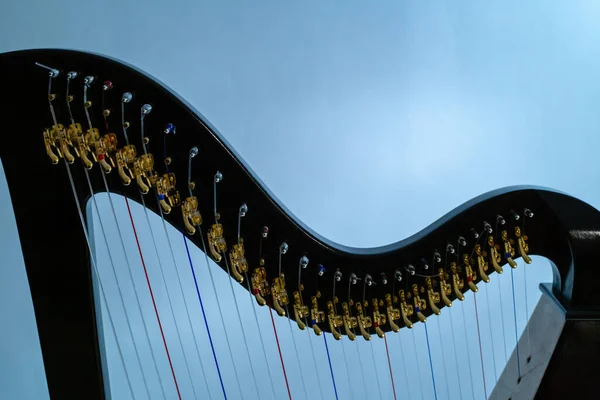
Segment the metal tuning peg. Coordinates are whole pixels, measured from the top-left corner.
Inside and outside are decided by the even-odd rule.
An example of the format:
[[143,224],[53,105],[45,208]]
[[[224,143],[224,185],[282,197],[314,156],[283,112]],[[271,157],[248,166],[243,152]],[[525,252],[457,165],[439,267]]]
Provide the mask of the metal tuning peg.
[[404,323],[407,328],[412,329],[413,325],[409,318],[414,314],[414,310],[412,305],[408,304],[406,296],[404,290],[399,290],[400,310],[402,317]]
[[472,270],[470,257],[466,254],[464,254],[463,257],[463,265],[464,267],[467,280],[467,283],[469,287],[473,292],[477,292],[478,291],[478,287],[476,286],[475,281],[477,277],[476,273]]
[[322,335],[322,331],[318,325],[319,324],[325,322],[325,317],[324,312],[319,310],[318,303],[318,297],[320,297],[320,292],[317,292],[317,295],[311,297],[311,322],[314,333],[318,336]]
[[392,295],[388,293],[385,297],[387,308],[387,316],[388,322],[393,332],[398,332],[400,328],[395,322],[395,321],[400,319],[400,310],[393,307]]
[[504,243],[504,255],[507,261],[511,268],[516,268],[517,266],[516,262],[514,260],[515,253],[514,249],[512,245],[514,242],[514,240],[508,238],[508,234],[506,230],[501,231],[501,237]]
[[[117,170],[122,182],[127,187],[136,176],[133,172],[134,165],[137,156],[136,149],[134,145],[127,145],[120,149],[116,151]],[[80,152],[83,153],[82,149],[80,145]],[[81,157],[83,161],[84,159],[83,155]]]
[[[357,319],[360,332],[364,339],[368,341],[371,339],[371,335],[367,331],[372,325],[372,321],[370,317],[365,315],[363,308],[363,303],[359,301],[355,303],[357,314]],[[364,308],[368,306],[368,304],[365,300]]]
[[265,269],[261,265],[261,267],[255,269],[251,277],[252,293],[256,297],[257,302],[260,306],[264,306],[266,303],[265,297],[270,294],[270,287],[266,275]]
[[477,262],[478,266],[479,274],[481,278],[484,282],[489,283],[490,280],[486,272],[488,269],[488,263],[486,260],[486,256],[487,256],[486,252],[482,250],[481,245],[477,244],[475,247],[475,253],[477,257]]
[[456,262],[452,262],[450,267],[452,274],[452,284],[454,293],[458,300],[462,301],[464,300],[464,296],[461,291],[464,286],[464,280],[460,278],[460,270],[457,266]]
[[223,226],[219,222],[220,216],[217,210],[217,184],[222,181],[223,176],[218,170],[214,177],[214,210],[215,222],[208,231],[207,235],[208,237],[209,249],[216,262],[221,262],[221,253],[225,253],[227,249],[226,242],[223,235]]
[[449,298],[452,292],[451,284],[447,283],[447,281],[449,278],[443,268],[439,268],[440,290],[440,294],[442,299],[444,303],[447,307],[451,307],[452,303]]
[[356,317],[351,316],[349,306],[347,302],[342,303],[343,316],[342,314],[343,319],[343,323],[346,335],[352,341],[356,340],[356,336],[352,330],[357,327],[357,321]]
[[488,236],[488,244],[490,252],[490,260],[492,264],[493,267],[498,274],[502,274],[503,270],[499,263],[501,262],[501,257],[499,251],[499,245],[496,244],[492,235]]
[[282,308],[289,303],[289,298],[285,286],[285,277],[283,273],[280,273],[280,275],[274,279],[271,290],[272,299],[274,308],[277,312],[279,316],[285,316],[286,314],[285,310]]
[[[294,291],[293,295],[294,299],[294,311],[295,319],[299,329],[303,330],[306,328],[306,324],[303,321],[309,314],[308,306],[304,305],[302,300],[302,296],[300,291]],[[303,289],[302,284],[300,289]]]
[[334,302],[338,303],[337,297],[334,297],[333,301],[327,301],[328,316],[328,320],[330,329],[333,336],[335,340],[341,340],[341,335],[337,329],[343,325],[343,321],[342,317],[336,314],[334,306]]
[[439,293],[434,290],[432,278],[428,277],[426,279],[425,277],[427,289],[427,295],[430,307],[433,313],[437,315],[440,315],[440,309],[436,306],[440,301],[440,293]]
[[527,236],[522,234],[520,227],[516,226],[515,229],[515,236],[517,239],[518,246],[518,250],[520,255],[527,264],[531,264],[533,262],[532,261],[528,254],[529,251],[529,247],[526,241],[529,240]]
[[229,254],[230,262],[232,267],[231,272],[236,280],[240,283],[243,282],[244,278],[243,274],[246,274],[248,270],[248,263],[245,257],[245,251],[243,241],[241,237],[241,223],[242,219],[246,214],[248,212],[248,208],[246,204],[242,204],[238,211],[238,232],[237,243],[233,245],[232,249]]
[[376,298],[375,297],[372,301],[373,314],[372,323],[378,337],[383,338],[385,337],[385,334],[381,328],[382,325],[385,325],[386,321],[386,315],[379,312],[379,306],[383,306],[383,301]]
[[[426,309],[426,302],[425,300],[420,298],[419,292],[419,288],[417,284],[413,284],[412,286],[414,306],[414,311],[421,322],[424,323],[426,322],[426,318],[422,312],[421,311]],[[423,287],[421,290],[424,291]]]
[[[172,208],[180,205],[181,201],[179,193],[175,187],[176,183],[176,179],[174,173],[166,173],[156,179],[156,184],[155,186],[159,203],[161,207],[164,214],[168,214],[171,212]],[[184,219],[185,222],[185,216]]]

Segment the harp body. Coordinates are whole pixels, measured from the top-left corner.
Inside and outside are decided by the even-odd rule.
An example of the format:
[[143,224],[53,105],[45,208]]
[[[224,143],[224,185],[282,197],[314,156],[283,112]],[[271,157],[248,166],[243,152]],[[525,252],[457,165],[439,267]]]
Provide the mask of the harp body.
[[[547,257],[555,265],[551,293],[566,311],[566,323],[536,396],[544,400],[566,391],[569,385],[576,385],[578,393],[597,395],[594,378],[600,374],[600,295],[600,271],[597,262],[600,251],[600,212],[580,200],[549,189],[530,187],[511,187],[487,193],[460,206],[414,236],[389,246],[370,249],[354,249],[330,242],[299,222],[268,190],[227,143],[203,117],[156,80],[131,67],[104,57],[78,52],[58,50],[33,50],[0,55],[0,75],[5,98],[1,111],[4,131],[0,152],[13,205],[33,301],[51,398],[69,398],[73,380],[86,389],[80,398],[105,399],[102,365],[89,254],[63,160],[70,162],[78,200],[83,205],[90,199],[83,168],[89,168],[94,193],[104,192],[100,174],[113,168],[106,176],[111,191],[137,201],[140,193],[158,189],[165,195],[164,219],[201,248],[195,228],[213,215],[213,182],[215,171],[221,171],[225,179],[219,186],[219,218],[209,237],[211,256],[216,259],[231,250],[224,243],[238,243],[236,232],[239,205],[245,202],[252,211],[244,219],[243,264],[235,264],[239,282],[246,270],[252,273],[253,290],[269,305],[271,297],[286,304],[289,296],[299,308],[285,318],[298,316],[299,325],[310,314],[309,326],[316,332],[336,330],[336,335],[344,335],[344,316],[327,311],[327,303],[334,300],[331,286],[332,272],[338,268],[346,275],[394,276],[395,270],[403,270],[402,299],[391,291],[391,282],[370,287],[368,303],[380,298],[377,309],[358,301],[347,315],[347,325],[363,330],[375,323],[379,337],[440,312],[468,290],[472,290],[519,257],[527,260],[529,253]],[[114,132],[104,132],[100,107],[92,107],[98,132],[86,130],[83,106],[73,107],[75,125],[71,127],[65,106],[64,75],[71,70],[80,72],[79,82],[73,81],[75,101],[81,103],[82,75],[96,76],[98,83],[109,79],[120,92],[111,95],[110,107],[117,111],[121,92],[134,92],[129,121],[131,147],[126,147],[117,120],[112,122]],[[453,243],[462,235],[468,240],[451,270],[425,277],[409,274],[403,268]],[[47,97],[48,74],[34,65],[35,61],[61,70],[61,78],[55,79],[55,105],[59,126],[52,126]],[[153,104],[147,130],[152,156],[141,157],[142,142],[137,111],[145,103]],[[188,173],[187,154],[193,145],[201,149],[193,170],[195,186],[203,188],[188,198],[184,181]],[[532,209],[536,216],[528,222],[526,232],[514,232],[515,224],[507,218],[513,211],[524,217],[524,209]],[[486,220],[500,231],[495,243],[467,236],[473,230],[482,231]],[[295,260],[309,254],[314,275],[298,283]],[[177,137],[169,143],[169,154],[162,154],[160,134],[169,123],[177,124]],[[285,282],[276,269],[280,243],[290,244],[284,262]],[[269,238],[259,255],[261,226],[269,225]],[[99,105],[100,83],[90,89],[91,102]],[[342,300],[350,297],[341,284],[335,294]],[[506,217],[506,226],[494,226],[498,214]],[[170,175],[164,175],[163,159],[170,158]],[[315,265],[326,266],[323,276],[316,278]],[[430,271],[437,271],[441,266],[429,257]],[[161,212],[153,200],[145,203],[155,213]],[[476,242],[481,248],[470,258]],[[177,186],[182,200],[173,192]],[[301,285],[303,290],[292,294]]]

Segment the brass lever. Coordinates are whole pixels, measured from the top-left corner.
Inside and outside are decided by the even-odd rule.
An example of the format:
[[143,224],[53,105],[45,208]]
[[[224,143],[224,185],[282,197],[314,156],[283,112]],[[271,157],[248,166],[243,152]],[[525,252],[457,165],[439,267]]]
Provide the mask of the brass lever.
[[394,332],[398,332],[400,328],[399,327],[394,321],[400,319],[400,310],[393,307],[392,297],[389,293],[385,295],[385,297],[387,305],[387,315],[389,324],[391,328]]
[[451,294],[452,290],[451,284],[447,283],[447,279],[449,279],[443,268],[439,268],[440,286],[440,291],[441,297],[446,306],[451,307],[452,303],[448,296]]
[[514,249],[512,245],[514,242],[513,240],[508,238],[508,235],[506,230],[501,231],[501,236],[504,243],[504,255],[508,263],[513,269],[517,267],[517,265],[513,258],[514,258],[515,254],[515,253]]
[[220,253],[224,253],[227,249],[227,245],[223,236],[223,228],[222,224],[218,223],[213,224],[211,228],[208,231],[207,238],[208,236],[208,244],[209,250],[214,259],[217,263],[221,261],[222,257]]
[[[303,330],[306,328],[306,324],[302,320],[309,315],[308,306],[302,304],[301,295],[299,291],[294,291],[293,295],[294,297],[294,309],[295,319],[299,329]],[[303,289],[302,284],[300,288]]]
[[379,306],[383,306],[383,301],[381,301],[376,298],[374,298],[372,302],[373,312],[373,317],[372,322],[375,329],[377,335],[382,339],[385,335],[380,326],[385,325],[386,321],[386,316],[379,312]]
[[481,245],[477,244],[475,247],[475,253],[477,257],[477,261],[479,272],[479,274],[481,278],[484,282],[489,283],[490,280],[486,272],[488,269],[488,263],[485,258],[487,254],[481,249]]
[[266,303],[265,297],[270,294],[270,287],[267,280],[265,268],[261,266],[261,267],[255,269],[253,273],[251,278],[252,288],[253,288],[252,293],[256,298],[257,302],[260,306],[264,306]]
[[[372,321],[370,317],[364,315],[362,302],[358,301],[360,302],[356,302],[357,316],[357,320],[360,332],[363,337],[367,341],[371,339],[370,335],[366,329],[370,328],[372,325]],[[365,307],[367,307],[369,303],[365,302]]]
[[[328,316],[328,320],[331,332],[335,340],[341,340],[341,335],[338,331],[337,328],[343,325],[342,317],[335,314],[334,305],[332,301],[327,301]],[[337,302],[337,296],[333,301]]]
[[406,327],[410,329],[413,327],[413,323],[410,321],[409,317],[413,315],[414,311],[413,306],[408,304],[407,301],[404,290],[399,290],[400,305],[400,309],[403,320]]
[[282,272],[278,277],[275,278],[272,287],[271,291],[274,309],[276,310],[279,316],[285,316],[286,313],[282,306],[286,306],[289,302],[288,294],[285,288],[285,277]]
[[465,269],[466,279],[467,277],[467,283],[469,287],[473,292],[477,292],[478,288],[474,282],[477,278],[476,274],[472,269],[470,264],[471,260],[469,256],[465,253],[463,256],[463,265]]
[[243,239],[240,239],[240,242],[234,245],[233,246],[229,256],[232,268],[231,267],[231,272],[234,277],[239,283],[243,282],[244,278],[242,274],[246,273],[248,270],[248,265],[247,261],[245,257],[245,252],[243,243]]
[[464,280],[459,277],[460,269],[457,267],[456,262],[452,262],[451,264],[452,278],[452,284],[454,293],[458,300],[462,301],[464,300],[464,296],[461,291],[461,290],[464,286]]
[[413,284],[412,286],[414,305],[414,311],[421,322],[424,323],[426,322],[426,318],[422,312],[421,311],[426,309],[426,304],[425,300],[421,299],[419,295],[419,288],[417,284]]
[[349,307],[347,302],[342,303],[343,315],[343,323],[347,337],[352,341],[356,340],[356,335],[350,330],[357,326],[357,322],[356,317],[351,317]]
[[440,309],[435,305],[440,302],[440,295],[438,292],[434,291],[432,278],[428,277],[426,280],[428,300],[429,300],[430,307],[433,313],[437,315],[440,315]]
[[320,292],[317,292],[317,295],[311,297],[311,301],[312,305],[311,312],[312,326],[314,333],[318,336],[322,334],[322,331],[318,325],[318,324],[323,322],[325,319],[324,312],[319,310],[318,306],[318,302],[317,298],[320,297]]
[[515,235],[517,238],[518,247],[519,253],[525,262],[526,263],[531,265],[532,261],[528,254],[529,250],[529,247],[527,243],[528,238],[526,235],[522,235],[520,227],[516,226],[518,227],[515,227]]
[[504,272],[502,268],[499,264],[501,260],[501,257],[498,250],[499,250],[499,245],[496,244],[492,235],[488,236],[488,243],[490,250],[490,259],[494,268],[496,272],[500,274]]
[[[133,165],[136,159],[136,150],[135,146],[131,145],[127,145],[122,148],[116,152],[116,156],[118,173],[124,185],[127,186],[131,183],[131,181],[135,176],[131,169],[130,169],[129,165]],[[80,153],[81,151],[81,145],[80,147]],[[82,160],[84,158],[82,154]]]

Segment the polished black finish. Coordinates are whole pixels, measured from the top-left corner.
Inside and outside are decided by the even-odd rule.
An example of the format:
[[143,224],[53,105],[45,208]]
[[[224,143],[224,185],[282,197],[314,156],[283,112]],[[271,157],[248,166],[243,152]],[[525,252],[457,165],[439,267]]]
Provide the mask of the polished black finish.
[[[296,290],[299,259],[306,254],[311,262],[303,272],[304,302],[310,305],[310,298],[318,289],[322,293],[320,308],[325,310],[325,301],[332,298],[333,274],[338,267],[343,272],[342,283],[337,286],[336,294],[343,302],[347,297],[348,278],[352,272],[363,278],[368,272],[377,281],[384,271],[389,279],[387,285],[380,283],[367,289],[368,300],[415,284],[424,285],[424,277],[408,277],[403,267],[412,263],[420,275],[430,274],[457,257],[445,253],[447,244],[451,243],[460,255],[470,254],[475,244],[471,227],[481,233],[479,242],[485,248],[484,220],[490,222],[498,242],[497,215],[503,215],[511,237],[515,224],[525,221],[531,252],[548,257],[555,265],[554,293],[567,310],[593,312],[600,310],[598,295],[600,273],[595,263],[600,242],[600,213],[589,205],[567,195],[542,188],[512,187],[485,194],[456,209],[419,233],[398,243],[374,249],[354,249],[330,242],[310,230],[285,209],[202,116],[156,80],[124,64],[101,56],[62,50],[35,50],[0,55],[0,74],[4,98],[1,114],[4,131],[0,152],[14,208],[30,284],[50,392],[53,398],[71,397],[74,383],[86,389],[82,398],[104,398],[88,252],[63,163],[51,165],[44,151],[42,130],[52,125],[47,98],[48,72],[34,65],[36,61],[58,69],[62,72],[53,82],[54,102],[60,124],[69,124],[65,100],[66,72],[73,70],[80,74],[71,87],[75,120],[87,129],[83,108],[83,76],[92,75],[97,78],[90,90],[92,119],[95,127],[106,133],[101,113],[101,81],[110,80],[115,88],[107,94],[106,103],[113,113],[109,118],[110,130],[116,133],[122,147],[124,140],[120,124],[120,99],[123,92],[130,91],[134,97],[126,107],[126,119],[132,123],[128,131],[131,142],[140,150],[140,107],[149,102],[154,109],[146,119],[146,136],[150,137],[149,149],[155,156],[157,172],[164,172],[163,131],[169,122],[176,125],[178,134],[167,138],[168,155],[174,159],[169,169],[177,175],[179,192],[186,196],[188,149],[197,145],[201,152],[194,160],[192,174],[204,221],[203,234],[213,221],[213,176],[218,169],[225,179],[218,185],[218,207],[229,247],[236,241],[238,207],[245,202],[250,210],[243,220],[242,233],[251,269],[258,265],[261,227],[266,225],[270,228],[264,249],[268,279],[272,280],[277,274],[278,249],[283,240],[289,244],[289,250],[282,260],[289,294]],[[84,205],[90,196],[80,160],[69,166],[76,182],[78,199]],[[114,170],[108,177],[110,190],[140,201],[135,182],[124,188]],[[104,191],[99,166],[95,165],[91,172],[95,193]],[[182,229],[181,212],[176,208],[166,219],[178,229]],[[401,284],[393,283],[395,269],[403,270],[405,278]],[[145,204],[156,213],[156,203],[149,193]],[[350,296],[358,300],[363,288],[354,288]],[[524,218],[525,207],[536,213],[533,219]],[[442,265],[433,261],[436,248],[442,256]],[[458,247],[458,236],[466,237],[467,247]],[[319,263],[328,271],[320,278],[317,274]],[[512,210],[521,215],[519,222],[510,217]],[[424,258],[430,267],[427,272],[421,267]],[[200,241],[197,233],[191,240],[199,247]],[[328,331],[327,323],[320,326]]]

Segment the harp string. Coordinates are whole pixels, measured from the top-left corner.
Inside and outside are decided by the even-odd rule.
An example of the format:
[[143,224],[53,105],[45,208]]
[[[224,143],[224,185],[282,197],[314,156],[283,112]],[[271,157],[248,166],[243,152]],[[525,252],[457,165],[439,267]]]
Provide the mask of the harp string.
[[227,400],[227,396],[222,377],[215,350],[205,311],[203,305],[203,303],[196,277],[195,271],[190,252],[188,247],[187,240],[188,240],[183,230],[182,231],[183,239],[193,278],[196,291],[201,309],[210,344],[213,357],[217,371],[222,392],[225,400]]
[[275,322],[273,316],[271,304],[270,303],[268,304],[269,308],[270,316],[275,337],[282,369],[285,382],[289,399],[290,400],[292,400],[292,397],[290,389],[286,371],[284,362],[279,341],[276,327]]
[[398,332],[398,345],[400,353],[401,364],[403,369],[404,375],[405,384],[404,389],[408,398],[410,399],[411,398],[410,393],[411,393],[409,385],[408,375],[406,365],[404,361],[406,360],[404,350],[402,343],[400,332]]
[[511,267],[511,276],[512,292],[513,308],[514,324],[514,328],[516,344],[516,364],[517,368],[518,376],[517,382],[520,382],[521,378],[520,354],[519,346],[519,342],[517,326],[516,303],[515,297],[514,278],[514,273]]
[[485,398],[487,399],[487,388],[486,384],[484,364],[481,337],[479,319],[478,314],[478,310],[476,298],[476,293],[473,293],[474,304],[476,320],[478,338],[481,366],[483,385]]
[[472,358],[471,357],[470,346],[468,340],[468,336],[465,312],[465,308],[463,304],[460,306],[464,332],[464,336],[463,334],[467,355],[467,365],[469,374],[472,400],[475,400],[475,393],[474,382],[471,363]]
[[[148,226],[152,243],[156,257],[161,278],[165,289],[167,301],[173,320],[179,344],[181,348],[186,369],[195,398],[197,398],[196,386],[190,370],[187,354],[182,340],[180,328],[177,320],[170,293],[164,273],[162,262],[159,253],[153,227],[150,221],[143,193],[138,187],[138,191],[145,217],[146,222]],[[198,348],[188,311],[188,318],[194,339],[194,343],[204,381],[210,398],[210,394],[208,382],[206,376],[204,366]],[[144,143],[144,119],[145,114],[141,112],[141,138],[143,145],[144,154],[147,155],[147,149]],[[157,204],[159,210],[162,218],[164,218],[162,212],[160,204]],[[109,130],[107,118],[105,117],[107,131]],[[185,303],[185,297],[182,290],[182,294]],[[104,90],[103,93],[103,101],[104,99]],[[186,313],[187,311],[187,304],[186,306]]]
[[415,357],[417,372],[417,378],[418,386],[420,391],[421,399],[424,400],[424,396],[423,387],[421,380],[421,370],[419,362],[415,337],[415,333],[414,332],[415,328],[410,328],[413,345],[413,346]]
[[223,311],[221,306],[217,289],[214,280],[208,256],[203,233],[201,226],[199,226],[198,229],[201,241],[202,249],[204,256],[212,287],[215,294],[217,305],[219,311],[217,314],[219,315],[223,329],[229,354],[229,356],[233,369],[240,396],[240,398],[244,398],[241,386],[237,369],[234,361],[226,325],[225,324],[223,316]]
[[[310,333],[309,329],[307,328],[306,330],[308,338],[309,338],[309,343],[311,348],[311,352],[313,360],[314,368],[317,379],[319,390],[319,392],[321,400],[323,400],[324,399],[323,394],[323,389],[318,369],[318,365],[316,359],[315,351],[315,347],[312,342],[312,336]],[[305,323],[308,328],[308,326],[309,326],[307,318],[305,318]]]
[[[97,268],[95,259],[85,222],[77,194],[73,178],[67,161],[63,157],[63,161],[66,169],[77,210],[87,246],[90,253],[90,262],[98,279],[99,288],[104,302],[106,306],[109,321],[115,340],[120,359],[123,366],[128,388],[133,399],[135,399],[135,395],[133,389],[127,366],[124,359],[122,350],[110,309],[103,286],[101,277]],[[56,70],[36,62],[35,65],[39,66],[49,71],[48,91],[47,95],[49,107],[53,122],[57,127],[58,123],[52,102],[52,79],[58,76],[58,70]]]
[[336,400],[339,400],[333,369],[331,361],[330,354],[326,338],[326,332],[324,332],[323,335],[326,351],[329,367],[332,380],[333,387]]
[[454,307],[448,307],[448,311],[450,323],[450,328],[451,332],[453,349],[455,365],[455,369],[457,377],[458,388],[458,392],[462,395],[462,387],[459,370],[458,355],[456,344],[456,338],[453,320],[452,315],[453,311],[452,311]]
[[[299,355],[294,333],[291,323],[291,319],[288,317],[287,320],[293,345],[296,358],[302,383],[302,386],[305,398],[308,398],[308,393],[306,388],[306,384]],[[288,307],[286,304],[286,312],[289,317],[290,316]]]
[[388,335],[384,336],[384,340],[388,365],[393,394],[394,396],[394,400],[396,400],[397,399],[396,392],[393,375],[391,362],[389,354],[388,346],[387,341],[387,336]]
[[[526,263],[523,267],[524,273],[525,298],[525,304],[526,320],[529,321],[530,319],[528,303],[528,293],[527,276],[527,272],[528,266]],[[527,341],[527,350],[528,354],[527,361],[528,365],[531,360],[532,354],[530,336],[530,331],[529,322],[525,326]],[[521,228],[523,237],[525,235],[525,231],[526,215],[522,220],[522,228]]]
[[[492,361],[495,381],[493,382],[497,385],[498,379],[496,365],[496,361],[494,345],[495,342],[493,338],[493,333],[491,315],[491,310],[489,298],[489,288],[486,288],[485,293],[486,305],[487,309],[488,323],[490,338]],[[499,276],[498,279],[499,281]]]
[[428,331],[427,324],[425,321],[423,324],[425,332],[426,338],[427,346],[429,361],[430,371],[432,380],[432,384],[434,395],[435,400],[437,400],[437,390],[434,371],[432,360],[430,344]]
[[441,332],[441,318],[439,318],[438,317],[436,327],[437,325],[437,330],[440,341],[440,345],[442,358],[442,363],[444,374],[444,381],[447,397],[449,400],[450,396],[450,392],[449,388],[448,375],[447,373],[448,369],[445,356],[444,345]]
[[[350,398],[353,399],[353,393],[351,381],[349,372],[348,365],[345,348],[343,338],[340,338],[342,353],[344,361],[343,365],[346,372],[346,376],[348,381],[348,383],[350,390]],[[334,314],[337,315],[337,303],[335,294],[336,292],[336,283],[339,277],[341,280],[341,273],[338,269],[333,277],[333,287],[332,294]],[[364,302],[364,293],[363,295],[363,304]]]

